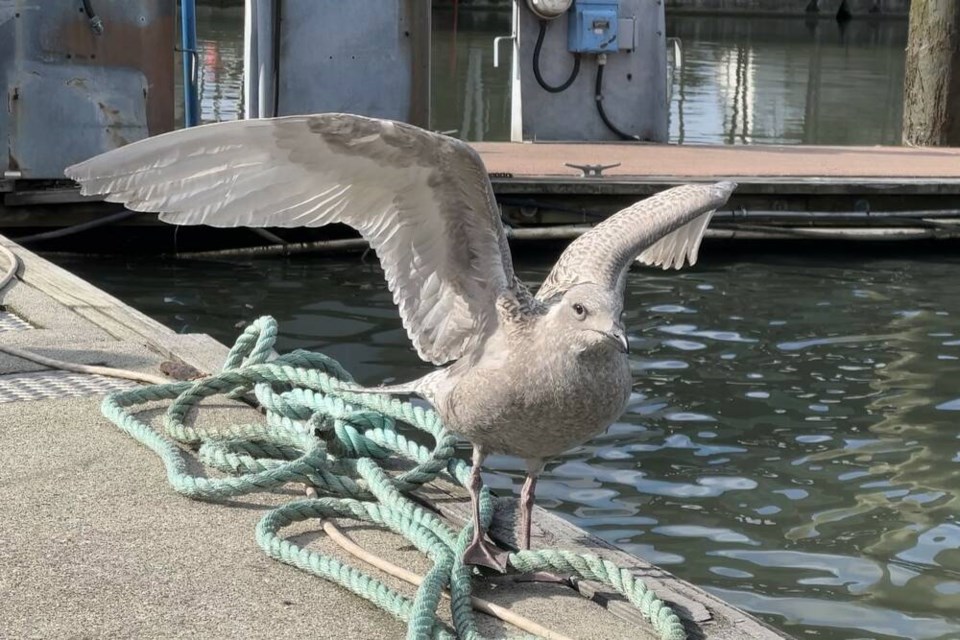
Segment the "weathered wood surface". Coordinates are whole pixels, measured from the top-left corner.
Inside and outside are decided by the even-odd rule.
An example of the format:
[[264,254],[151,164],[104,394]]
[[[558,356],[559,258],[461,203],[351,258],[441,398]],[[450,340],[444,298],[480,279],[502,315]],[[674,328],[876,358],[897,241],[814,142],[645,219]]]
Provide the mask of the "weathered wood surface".
[[602,165],[621,164],[603,171],[603,175],[613,178],[640,178],[651,181],[708,180],[729,178],[740,181],[779,179],[813,179],[821,183],[834,180],[870,182],[960,181],[960,148],[921,149],[905,147],[881,147],[682,145],[619,143],[535,143],[477,142],[471,144],[480,154],[488,170],[495,174],[511,174],[516,178],[580,178],[581,171],[564,165]]
[[176,358],[206,373],[217,371],[223,362],[228,349],[206,334],[178,334],[161,323],[127,305],[120,300],[8,239],[0,234],[0,243],[15,252],[21,262],[18,277],[25,284],[39,290],[119,340],[127,340],[147,345],[166,358]]
[[[556,516],[539,507],[535,507],[531,548],[561,548],[580,553],[591,553],[605,558],[630,570],[645,581],[659,597],[671,605],[684,622],[690,640],[783,640],[789,637],[747,613],[719,599],[700,588],[638,557],[634,556]],[[418,492],[429,506],[460,527],[472,517],[469,498],[465,490],[452,482],[438,479]],[[614,614],[637,624],[638,632],[649,632],[649,623],[624,599],[601,583],[583,582],[577,586],[581,594],[605,606]],[[497,502],[495,519],[490,531],[491,537],[501,545],[516,549],[516,500],[500,498]]]

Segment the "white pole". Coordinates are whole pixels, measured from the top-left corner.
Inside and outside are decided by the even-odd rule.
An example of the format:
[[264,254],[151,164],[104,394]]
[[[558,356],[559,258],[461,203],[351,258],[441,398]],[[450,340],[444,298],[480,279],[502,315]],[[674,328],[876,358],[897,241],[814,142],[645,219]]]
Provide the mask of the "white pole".
[[244,119],[256,118],[260,116],[259,99],[259,72],[258,39],[256,35],[257,15],[257,0],[245,0],[244,43]]

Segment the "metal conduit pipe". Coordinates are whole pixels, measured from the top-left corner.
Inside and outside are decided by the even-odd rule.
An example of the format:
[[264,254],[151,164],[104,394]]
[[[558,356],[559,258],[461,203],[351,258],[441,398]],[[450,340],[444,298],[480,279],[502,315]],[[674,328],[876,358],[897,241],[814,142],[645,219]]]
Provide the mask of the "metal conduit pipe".
[[[802,222],[811,219],[844,222],[854,222],[889,221],[893,219],[960,219],[960,209],[949,208],[947,209],[921,209],[898,211],[794,211],[761,209],[717,211],[714,215],[713,221],[733,221],[745,219],[771,219]],[[604,219],[613,214],[532,198],[503,196],[497,198],[500,204],[508,207],[529,208],[572,214],[598,220]]]
[[[939,227],[867,228],[836,227],[832,228],[793,228],[789,227],[767,228],[752,226],[734,226],[720,229],[707,229],[704,237],[712,239],[773,240],[800,239],[813,239],[848,241],[866,241],[944,239],[960,238],[960,225],[956,229]],[[313,253],[335,253],[358,252],[369,249],[368,243],[361,238],[346,239],[277,245],[206,251],[177,253],[174,257],[189,258],[269,257]],[[586,225],[562,225],[549,227],[519,228],[506,228],[506,235],[512,241],[554,241],[575,239],[593,227]]]
[[69,236],[80,232],[98,228],[122,221],[140,214],[140,212],[125,209],[119,212],[74,225],[36,234],[12,239],[19,244],[23,244]]

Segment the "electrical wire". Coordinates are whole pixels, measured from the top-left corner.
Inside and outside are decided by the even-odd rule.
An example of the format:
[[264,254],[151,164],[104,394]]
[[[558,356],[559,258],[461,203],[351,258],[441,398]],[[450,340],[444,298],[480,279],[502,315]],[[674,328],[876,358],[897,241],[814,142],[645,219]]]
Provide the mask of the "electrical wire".
[[540,66],[540,55],[547,28],[547,20],[541,20],[539,24],[539,34],[535,46],[533,56],[533,69],[534,75],[539,85],[546,91],[552,93],[559,93],[564,91],[570,87],[576,79],[579,74],[581,59],[579,52],[574,54],[574,66],[568,79],[560,85],[554,86],[547,83],[541,75]]
[[141,212],[125,209],[118,212],[89,221],[51,231],[39,233],[27,236],[23,236],[13,239],[15,243],[22,244],[53,239],[67,236],[119,222],[138,215]]
[[97,14],[94,9],[90,0],[83,0],[82,3],[84,12],[87,16],[89,20],[91,28],[95,34],[100,35],[104,32],[104,27],[102,19]]
[[602,120],[609,130],[624,140],[641,141],[641,137],[634,135],[625,133],[611,122],[606,113],[603,106],[603,96],[602,89],[604,69],[606,64],[606,54],[599,54],[597,62],[597,70],[595,86],[595,101],[598,112]]
[[0,293],[14,280],[21,265],[19,257],[4,245],[0,244],[0,254],[6,258],[8,262],[7,270],[0,278]]
[[72,363],[40,355],[33,352],[8,345],[0,345],[0,352],[23,359],[55,369],[79,373],[92,374],[124,379],[150,384],[166,384],[172,381],[168,378],[143,372],[96,365],[87,365]]

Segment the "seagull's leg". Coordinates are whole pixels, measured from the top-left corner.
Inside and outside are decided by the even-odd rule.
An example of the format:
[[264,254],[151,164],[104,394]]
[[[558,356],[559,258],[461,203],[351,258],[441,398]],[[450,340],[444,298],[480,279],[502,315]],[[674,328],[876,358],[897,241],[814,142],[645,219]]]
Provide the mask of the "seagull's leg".
[[521,492],[520,503],[520,538],[519,542],[521,550],[529,550],[531,543],[532,511],[534,504],[534,495],[538,477],[544,466],[544,461],[539,459],[532,459],[527,461],[528,472]]
[[523,486],[520,499],[520,537],[519,544],[521,550],[529,550],[531,545],[532,511],[534,503],[534,494],[537,480],[536,476],[528,475]]
[[465,564],[486,566],[501,572],[506,571],[508,553],[497,547],[485,538],[485,531],[480,524],[480,493],[483,485],[480,469],[486,454],[479,446],[474,446],[472,461],[473,465],[468,488],[470,492],[473,510],[474,528],[472,540],[464,551],[463,560]]
[[[531,545],[532,512],[534,504],[534,497],[538,476],[542,472],[545,462],[540,459],[527,459],[527,465],[528,473],[522,489],[519,505],[520,509],[520,532],[519,545],[521,550],[529,550]],[[515,582],[536,582],[564,584],[569,586],[572,584],[570,578],[543,571],[537,571],[532,573],[516,576]]]

